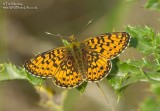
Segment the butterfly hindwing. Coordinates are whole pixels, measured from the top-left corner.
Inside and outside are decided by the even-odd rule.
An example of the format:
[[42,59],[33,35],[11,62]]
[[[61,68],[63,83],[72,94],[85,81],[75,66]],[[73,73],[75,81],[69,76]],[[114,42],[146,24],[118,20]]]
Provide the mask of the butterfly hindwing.
[[97,82],[101,80],[108,75],[110,71],[112,66],[110,60],[108,60],[99,54],[90,52],[89,51],[86,55],[87,72],[87,78],[86,80],[90,82]]
[[72,56],[69,56],[68,58],[61,63],[59,68],[55,76],[54,75],[54,80],[55,84],[61,87],[72,88],[77,86],[81,84],[83,81],[82,77],[78,69],[78,67],[76,67],[75,62]]
[[127,46],[129,42],[130,38],[129,34],[125,32],[115,32],[111,33],[101,34],[95,37],[87,39],[84,41],[82,42],[84,43],[87,48],[88,46],[88,50],[91,50],[93,52],[98,53],[104,56],[105,58],[110,59],[114,58],[115,57],[121,53]]

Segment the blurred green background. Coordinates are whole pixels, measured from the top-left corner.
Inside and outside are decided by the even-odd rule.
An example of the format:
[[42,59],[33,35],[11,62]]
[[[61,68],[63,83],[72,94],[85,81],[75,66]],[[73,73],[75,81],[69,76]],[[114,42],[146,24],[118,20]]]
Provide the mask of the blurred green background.
[[[55,34],[59,34],[65,36],[75,35],[80,32],[83,27],[92,19],[93,19],[92,23],[79,34],[77,38],[81,41],[88,37],[103,33],[115,31],[124,31],[125,26],[129,25],[134,26],[140,25],[141,26],[145,26],[145,25],[153,27],[157,32],[160,27],[159,22],[160,13],[155,11],[148,10],[143,7],[147,0],[83,0],[79,1],[75,0],[18,0],[2,0],[0,3],[1,8],[0,11],[0,63],[9,62],[21,67],[26,60],[34,56],[34,54],[48,50],[57,47],[62,46],[62,43],[59,37],[56,37],[45,34],[46,31]],[[0,111],[45,111],[49,109],[40,106],[35,103],[39,101],[40,97],[36,92],[36,91],[27,81],[17,80],[12,81],[5,81],[0,84]],[[83,95],[80,97],[79,93],[74,89],[69,91],[67,98],[64,102],[64,107],[65,111],[91,111],[111,111],[110,106],[95,84],[89,83]],[[145,92],[149,86],[147,83],[140,82],[129,86],[125,91],[122,99],[118,102],[117,96],[110,86],[105,86],[105,92],[108,93],[107,96],[111,104],[115,107],[116,111],[138,111],[138,107],[140,102],[142,102],[144,98],[150,95],[150,93]],[[53,85],[55,84],[48,82],[53,87],[54,91],[54,97],[53,101],[59,106],[63,104],[62,101],[62,96],[65,91],[61,89]],[[5,9],[4,3],[19,3],[24,6],[35,7],[38,9]],[[122,60],[130,58],[141,58],[141,55],[136,54],[132,48],[128,48],[120,57]],[[61,111],[62,109],[59,107],[57,109]]]

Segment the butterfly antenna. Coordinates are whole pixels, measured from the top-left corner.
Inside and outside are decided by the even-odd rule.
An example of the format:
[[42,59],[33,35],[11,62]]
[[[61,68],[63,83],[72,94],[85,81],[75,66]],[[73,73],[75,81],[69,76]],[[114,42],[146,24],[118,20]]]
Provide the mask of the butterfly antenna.
[[102,95],[103,95],[110,106],[112,111],[116,111],[115,110],[113,106],[109,100],[100,86],[99,83],[96,83]]
[[88,26],[93,20],[92,18],[80,31],[76,34],[75,38]]
[[44,32],[48,35],[59,37],[62,39],[64,39],[62,38],[66,36],[61,36],[58,32],[58,34],[53,34],[49,32]]

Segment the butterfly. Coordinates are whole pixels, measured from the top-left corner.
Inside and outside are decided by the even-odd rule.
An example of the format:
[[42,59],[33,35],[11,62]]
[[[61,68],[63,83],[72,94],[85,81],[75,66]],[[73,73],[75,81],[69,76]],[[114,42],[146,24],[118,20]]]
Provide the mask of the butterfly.
[[83,83],[84,81],[89,82],[97,82],[101,80],[107,76],[110,72],[112,68],[112,65],[111,60],[118,56],[118,55],[124,51],[128,45],[130,40],[130,35],[126,32],[114,32],[110,33],[107,33],[98,35],[94,37],[91,37],[79,43],[73,35],[67,38],[61,40],[64,44],[64,46],[53,49],[50,50],[37,55],[31,59],[27,61],[24,65],[24,68],[31,74],[38,77],[45,78],[52,78],[55,84],[60,87],[65,88],[72,88],[77,87]]

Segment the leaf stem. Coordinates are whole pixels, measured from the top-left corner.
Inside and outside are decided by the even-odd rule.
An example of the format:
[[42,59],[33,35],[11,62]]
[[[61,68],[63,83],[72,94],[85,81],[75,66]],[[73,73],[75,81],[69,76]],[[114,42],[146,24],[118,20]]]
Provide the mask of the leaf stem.
[[100,86],[99,83],[97,83],[95,84],[99,87],[98,88],[103,96],[104,96],[106,100],[110,106],[112,111],[116,111],[115,110],[113,106],[109,100]]

